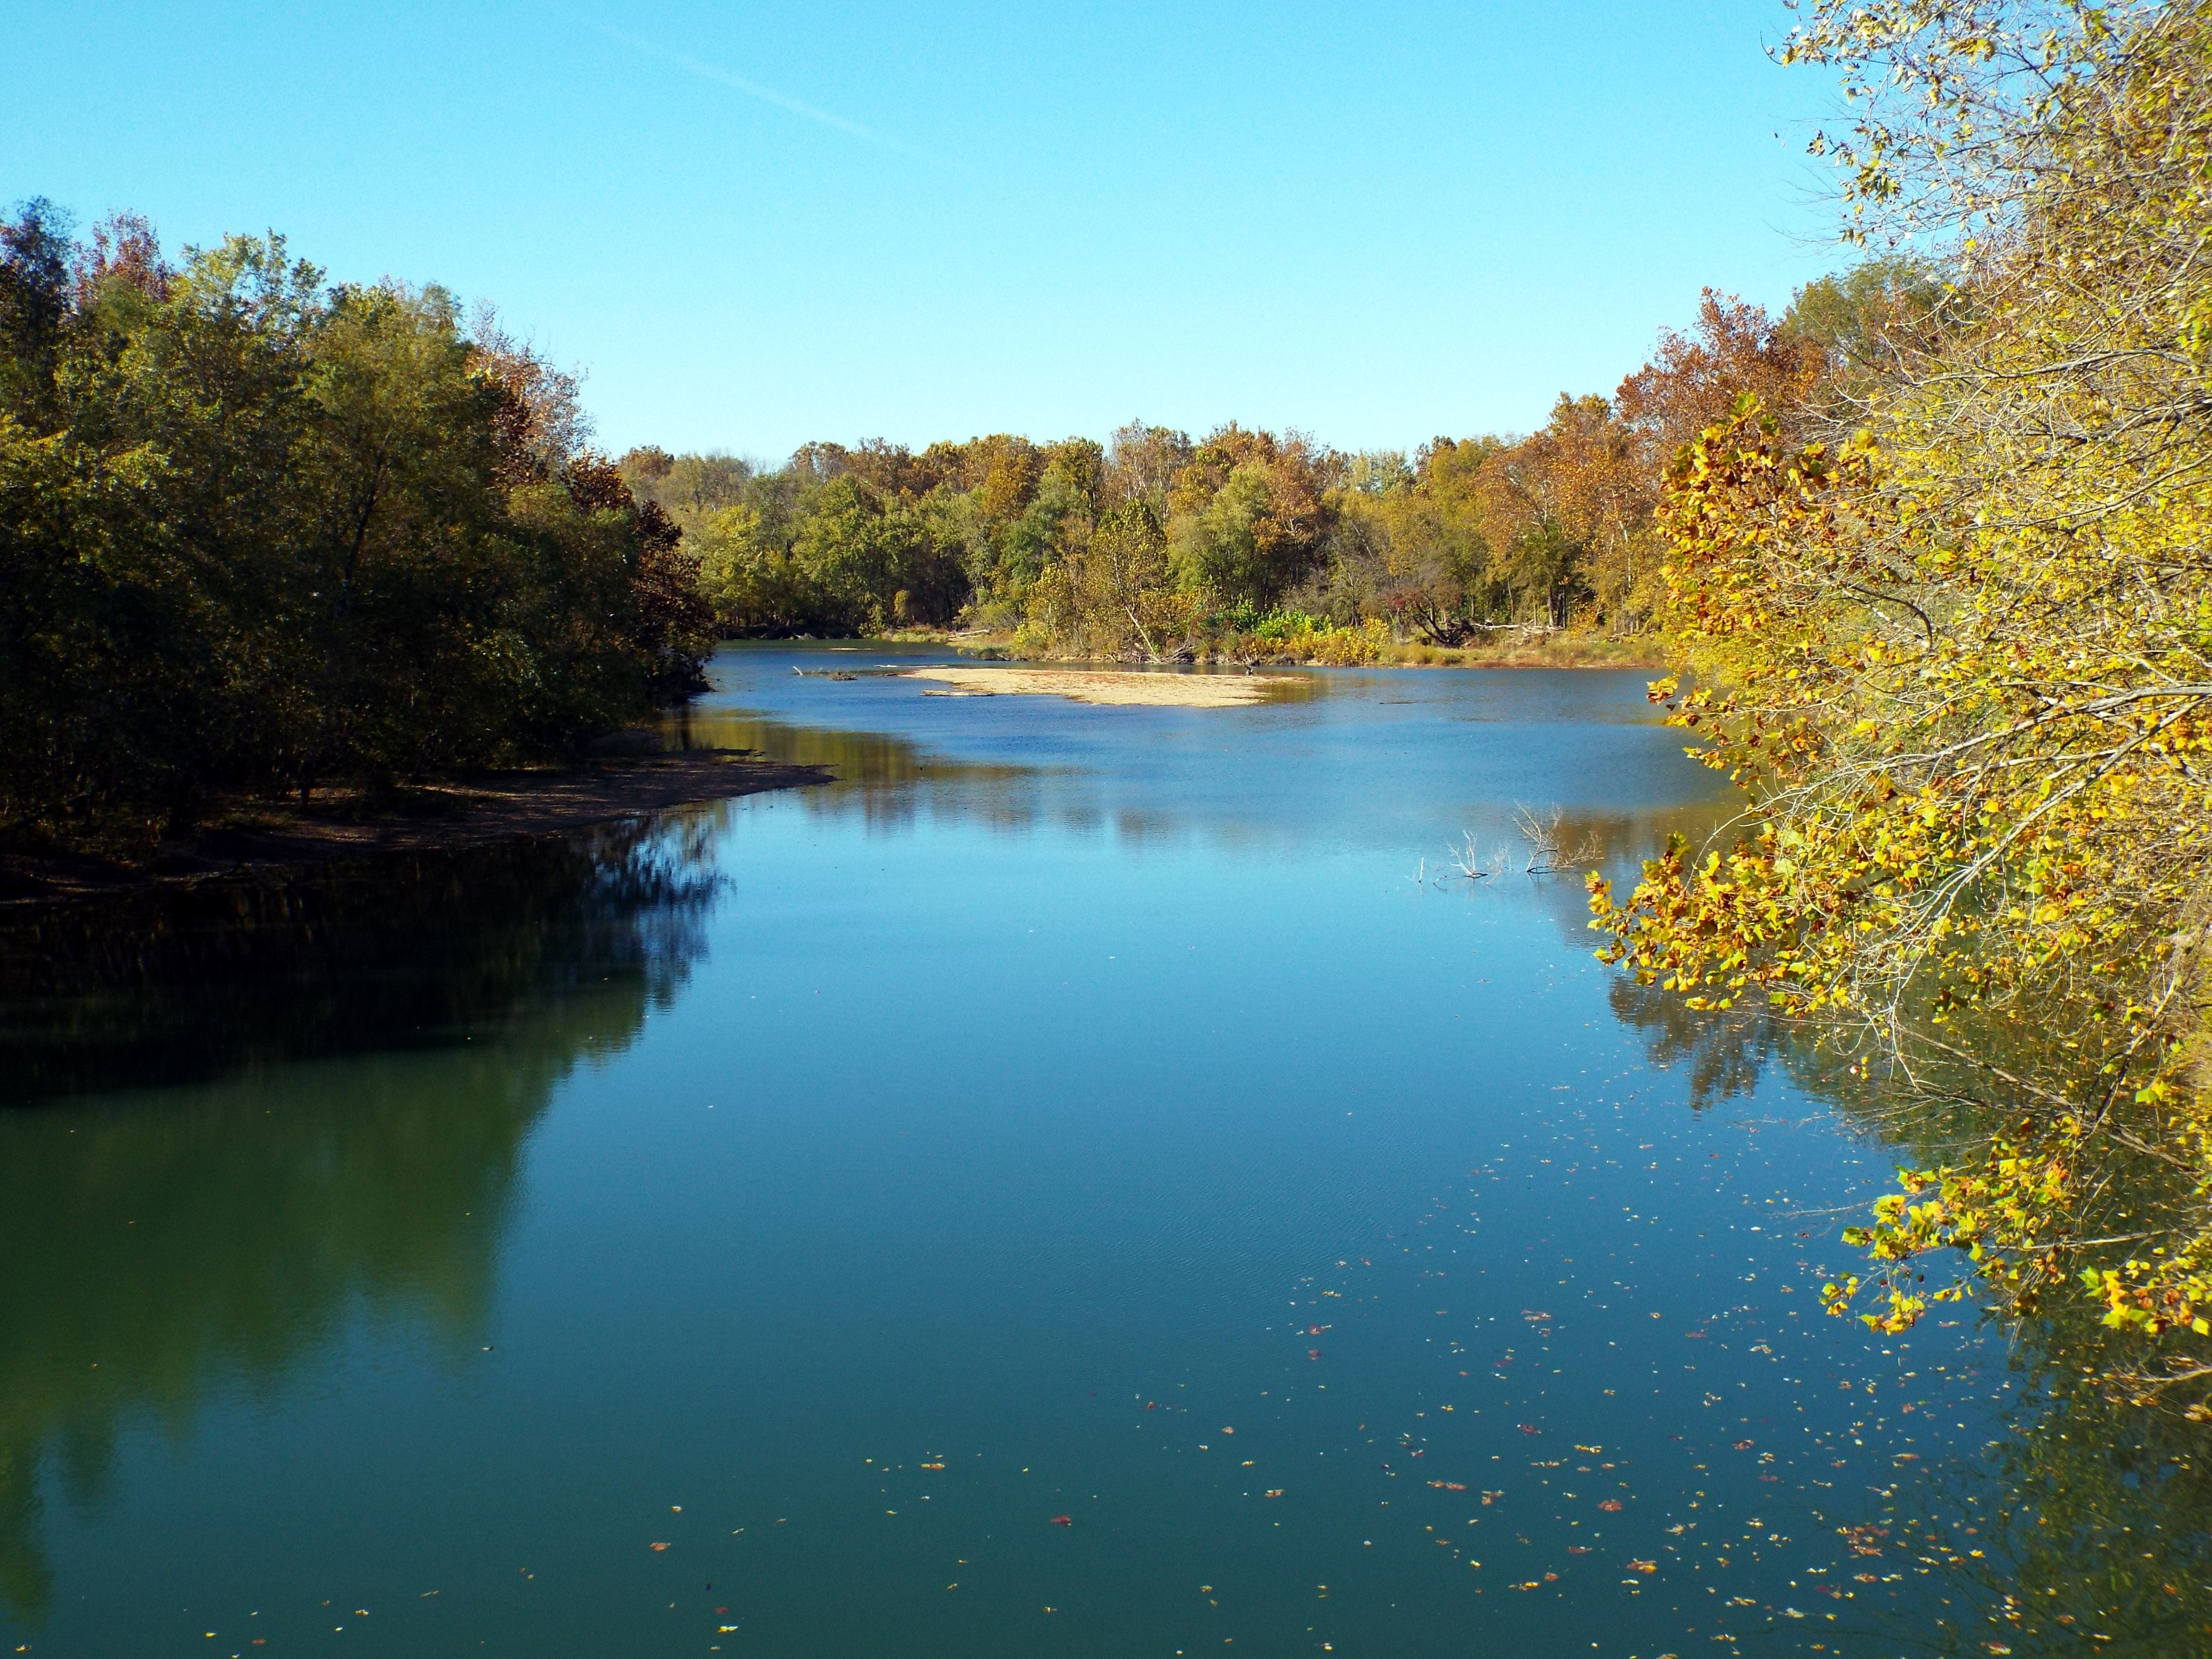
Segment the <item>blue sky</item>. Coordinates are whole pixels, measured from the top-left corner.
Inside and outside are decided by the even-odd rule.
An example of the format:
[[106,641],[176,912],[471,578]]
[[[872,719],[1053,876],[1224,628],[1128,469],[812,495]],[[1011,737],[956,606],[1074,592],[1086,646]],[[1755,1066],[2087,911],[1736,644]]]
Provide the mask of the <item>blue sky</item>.
[[1806,140],[1833,106],[1826,83],[1766,59],[1790,19],[1777,0],[1668,0],[1668,3],[1248,4],[753,6],[662,0],[619,5],[0,3],[11,86],[0,105],[0,198],[45,194],[88,222],[113,207],[145,211],[170,245],[272,228],[337,278],[397,276],[495,300],[512,329],[581,370],[601,440],[781,457],[805,439],[927,441],[999,430],[1100,436],[1133,416],[1201,432],[1231,417],[1358,449],[1539,424],[1559,391],[1608,391],[1710,283],[1779,307],[1802,281],[1844,262]]

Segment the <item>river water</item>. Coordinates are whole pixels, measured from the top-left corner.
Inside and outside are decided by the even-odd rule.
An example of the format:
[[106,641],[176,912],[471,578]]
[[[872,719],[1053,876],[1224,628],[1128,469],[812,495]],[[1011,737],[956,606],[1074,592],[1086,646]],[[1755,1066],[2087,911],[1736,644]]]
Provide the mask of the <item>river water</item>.
[[[1897,1162],[1849,1097],[1754,1034],[1701,1026],[1593,962],[1578,877],[1525,875],[1514,806],[1536,807],[1623,878],[1671,831],[1709,833],[1726,804],[1622,673],[1311,671],[1285,699],[1244,709],[1102,708],[1036,697],[957,698],[875,670],[925,650],[733,647],[672,738],[829,763],[838,782],[700,808],[603,836],[323,876],[51,928],[4,1012],[0,1160],[0,1630],[9,1650],[62,1655],[1071,1656],[2063,1652],[2201,1651],[2203,1534],[2180,1453],[2103,1443],[2037,1380],[2051,1369],[1959,1307],[1896,1339],[1820,1313],[1818,1285],[1852,1256],[1835,1236]],[[1447,855],[1468,836],[1516,867],[1474,883]]]

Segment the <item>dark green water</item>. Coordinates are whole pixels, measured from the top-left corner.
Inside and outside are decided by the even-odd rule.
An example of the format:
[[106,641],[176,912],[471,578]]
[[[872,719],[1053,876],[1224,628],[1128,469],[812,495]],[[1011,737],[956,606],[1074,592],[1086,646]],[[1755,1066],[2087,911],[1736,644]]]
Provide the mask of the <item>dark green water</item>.
[[57,925],[13,945],[0,1118],[0,1621],[8,1650],[58,1655],[1291,1655],[2203,1652],[2206,1508],[2191,1451],[2052,1389],[2063,1358],[1954,1314],[1898,1340],[1820,1315],[1815,1292],[1845,1216],[1879,1188],[1891,1154],[1810,1067],[1630,990],[1594,963],[1573,878],[1437,883],[1449,842],[1504,843],[1513,803],[1555,804],[1625,872],[1668,831],[1715,822],[1711,782],[1649,718],[1636,675],[1326,672],[1293,699],[1249,710],[1121,709],[927,696],[917,681],[791,673],[889,660],[871,648],[727,651],[688,735],[834,764],[840,783],[697,810],[627,831],[216,895],[195,906]]

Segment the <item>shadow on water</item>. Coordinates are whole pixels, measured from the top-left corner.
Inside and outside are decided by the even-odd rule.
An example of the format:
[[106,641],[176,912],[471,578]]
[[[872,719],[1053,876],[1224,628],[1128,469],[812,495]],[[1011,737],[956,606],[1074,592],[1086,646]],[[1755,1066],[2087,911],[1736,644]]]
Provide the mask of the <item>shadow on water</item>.
[[265,1393],[363,1323],[410,1330],[453,1358],[478,1347],[526,1134],[579,1060],[619,1053],[677,990],[703,949],[702,916],[714,884],[696,872],[696,825],[678,818],[656,828],[401,860],[49,916],[8,940],[7,973],[18,990],[27,975],[43,994],[5,1002],[8,1096],[41,1103],[0,1112],[0,1609],[36,1620],[52,1604],[54,1580],[40,1537],[46,1489],[86,1510],[102,1504],[120,1436],[150,1424],[181,1438],[211,1391]]
[[[1881,1642],[1887,1650],[1950,1656],[2094,1651],[2148,1659],[2212,1652],[2212,1464],[2204,1455],[2205,1426],[2175,1410],[2118,1398],[2103,1376],[2142,1361],[2136,1339],[2104,1328],[2088,1300],[2051,1304],[2042,1315],[2008,1331],[2002,1370],[2010,1398],[1981,1452],[1929,1467],[1900,1456],[1883,1482],[1866,1488],[1878,1519],[1838,1528],[1846,1571],[1807,1587],[1852,1622],[1837,1634]],[[1692,1012],[1680,996],[1619,976],[1608,993],[1613,1015],[1640,1036],[1653,1066],[1686,1073],[1689,1107],[1698,1113],[1751,1097],[1772,1070],[1857,1128],[1886,1164],[1923,1168],[1946,1162],[1961,1140],[1985,1136],[2003,1108],[1963,1079],[1921,1078],[1922,1094],[1853,1071],[1856,1046],[1819,1042],[1812,1030],[1760,1011]],[[1937,1578],[1948,1592],[1932,1621],[1918,1612],[1904,1623],[1870,1611],[1854,1617],[1851,1601],[1908,1578]],[[1869,1417],[1943,1409],[1926,1372],[1905,1370],[1886,1407],[1869,1390]],[[1807,1213],[1802,1224],[1824,1243],[1863,1216]],[[1844,1265],[1863,1271],[1854,1250]]]
[[714,886],[679,816],[650,830],[629,824],[584,837],[548,837],[451,851],[404,854],[53,909],[0,930],[0,1105],[16,1105],[93,1091],[210,1079],[264,1061],[452,1043],[525,998],[626,975],[665,1006],[700,949],[702,920]]
[[1002,830],[1031,830],[1049,815],[1040,801],[1040,785],[1046,775],[1033,766],[952,759],[900,734],[801,725],[725,708],[685,708],[672,717],[665,732],[672,747],[749,750],[776,763],[824,767],[837,779],[829,788],[806,791],[799,799],[809,812],[839,817],[859,817],[874,831],[904,828],[924,817],[975,821]]

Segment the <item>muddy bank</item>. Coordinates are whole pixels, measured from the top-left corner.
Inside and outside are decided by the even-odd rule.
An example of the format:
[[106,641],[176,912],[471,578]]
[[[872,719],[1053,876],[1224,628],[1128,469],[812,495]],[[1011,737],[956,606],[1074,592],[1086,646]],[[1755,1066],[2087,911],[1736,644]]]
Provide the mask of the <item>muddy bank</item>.
[[319,797],[307,805],[261,800],[234,805],[186,842],[165,843],[145,862],[54,852],[0,854],[0,913],[135,890],[185,885],[261,869],[481,845],[508,839],[571,831],[694,803],[828,782],[833,775],[823,768],[773,763],[738,751],[700,750],[589,763],[568,769],[492,774],[370,798],[341,793]]

